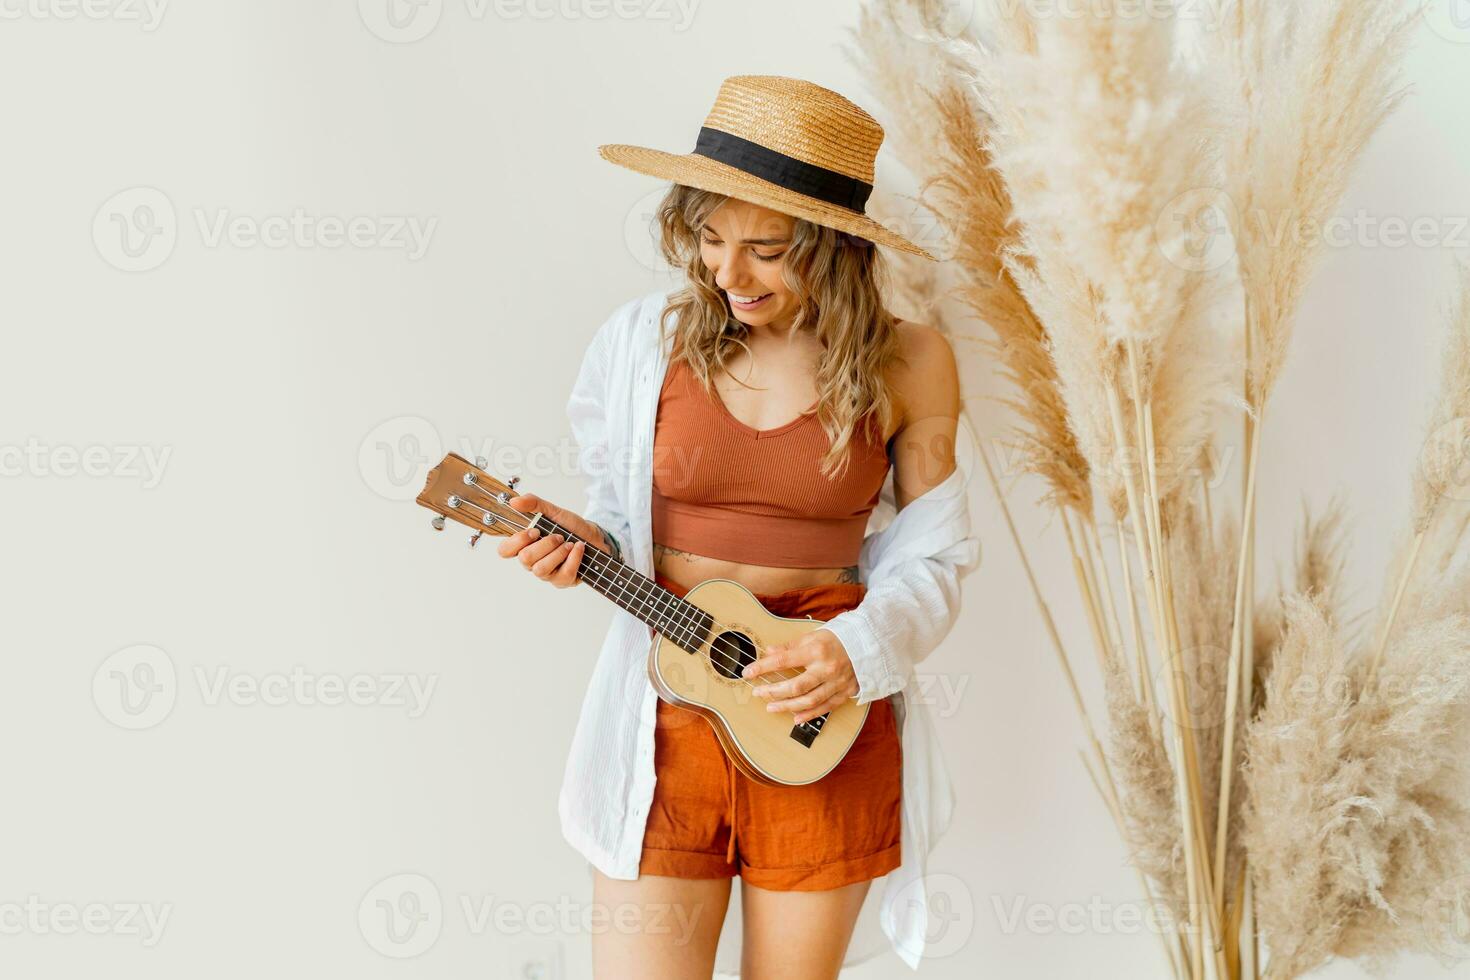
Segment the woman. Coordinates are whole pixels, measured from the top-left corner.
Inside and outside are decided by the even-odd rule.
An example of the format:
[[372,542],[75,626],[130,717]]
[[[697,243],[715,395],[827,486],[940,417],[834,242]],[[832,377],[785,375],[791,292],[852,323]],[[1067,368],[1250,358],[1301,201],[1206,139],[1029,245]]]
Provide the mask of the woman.
[[[938,330],[899,321],[882,308],[884,268],[872,241],[933,257],[862,214],[883,130],[864,111],[832,91],[794,79],[739,75],[724,82],[693,153],[680,156],[626,145],[600,148],[607,160],[676,182],[657,212],[665,257],[688,279],[686,287],[621,307],[593,340],[568,408],[583,450],[646,449],[647,470],[595,480],[581,515],[526,493],[512,500],[522,512],[543,511],[577,537],[625,560],[677,595],[713,577],[742,583],[776,616],[820,618],[826,625],[761,656],[747,673],[770,706],[803,723],[852,699],[872,703],[863,730],[837,769],[807,787],[768,786],[748,780],[729,763],[704,718],[654,697],[631,650],[648,637],[617,618],[629,639],[605,644],[578,726],[562,796],[563,833],[594,863],[596,904],[641,911],[638,928],[594,930],[593,955],[597,978],[710,976],[735,874],[743,878],[741,977],[833,977],[854,959],[848,947],[872,880],[904,867],[909,883],[948,817],[948,785],[932,755],[906,770],[903,752],[932,753],[922,733],[904,732],[909,671],[947,632],[957,611],[957,580],[977,563],[953,453],[960,398],[954,356]],[[559,588],[577,585],[586,543],[520,532],[502,541],[499,552]],[[899,517],[883,535],[864,536],[891,467]],[[895,923],[891,906],[883,927],[912,966],[927,922]],[[882,538],[884,595],[871,601],[862,575]],[[906,794],[922,798],[927,825],[909,826]],[[652,446],[643,446],[643,421],[652,421]]]

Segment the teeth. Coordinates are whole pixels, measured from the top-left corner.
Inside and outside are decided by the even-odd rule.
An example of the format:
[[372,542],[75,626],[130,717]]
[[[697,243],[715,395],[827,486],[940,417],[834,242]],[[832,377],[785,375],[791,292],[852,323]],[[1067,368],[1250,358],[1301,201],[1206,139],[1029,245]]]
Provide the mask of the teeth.
[[747,304],[752,303],[763,297],[760,296],[753,296],[747,297],[731,293],[729,295],[732,300],[738,303]]

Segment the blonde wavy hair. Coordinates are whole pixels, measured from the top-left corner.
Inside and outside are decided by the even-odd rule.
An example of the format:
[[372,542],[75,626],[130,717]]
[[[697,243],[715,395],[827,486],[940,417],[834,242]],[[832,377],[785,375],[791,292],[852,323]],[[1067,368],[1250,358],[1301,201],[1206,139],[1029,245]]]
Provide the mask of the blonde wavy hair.
[[[817,417],[831,443],[819,466],[829,481],[847,470],[851,442],[862,425],[868,425],[875,440],[881,440],[898,410],[885,379],[894,362],[905,362],[896,328],[899,319],[886,311],[882,298],[888,290],[890,271],[880,251],[869,241],[795,217],[793,240],[782,261],[782,280],[799,302],[792,330],[813,332],[824,346],[816,381],[818,392]],[[687,362],[707,393],[713,395],[713,376],[726,368],[728,357],[737,346],[751,352],[745,341],[749,328],[730,315],[725,297],[701,257],[699,237],[708,219],[729,197],[676,183],[659,204],[655,219],[660,230],[660,249],[671,266],[684,269],[689,284],[672,295],[660,318],[660,344],[667,338],[668,320],[673,317],[678,360]]]

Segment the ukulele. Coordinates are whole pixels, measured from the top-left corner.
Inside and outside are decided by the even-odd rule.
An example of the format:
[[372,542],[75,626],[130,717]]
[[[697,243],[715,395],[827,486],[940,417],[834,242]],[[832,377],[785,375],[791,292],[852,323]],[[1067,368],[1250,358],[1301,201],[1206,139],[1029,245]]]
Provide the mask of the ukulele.
[[801,619],[773,616],[746,587],[727,579],[709,579],[693,587],[682,598],[539,512],[526,515],[509,506],[518,477],[502,483],[459,454],[450,453],[429,473],[417,503],[437,513],[431,526],[443,531],[446,518],[475,529],[469,543],[473,547],[484,533],[506,536],[535,526],[543,537],[555,533],[586,544],[579,572],[579,579],[651,627],[654,632],[647,660],[648,675],[658,697],[699,714],[711,725],[730,761],[750,778],[769,785],[802,785],[813,783],[835,768],[857,739],[870,706],[851,700],[823,715],[795,724],[789,711],[768,712],[765,700],[753,696],[755,687],[796,677],[804,668],[792,668],[748,680],[740,674],[766,647],[789,642],[822,625],[811,616]]

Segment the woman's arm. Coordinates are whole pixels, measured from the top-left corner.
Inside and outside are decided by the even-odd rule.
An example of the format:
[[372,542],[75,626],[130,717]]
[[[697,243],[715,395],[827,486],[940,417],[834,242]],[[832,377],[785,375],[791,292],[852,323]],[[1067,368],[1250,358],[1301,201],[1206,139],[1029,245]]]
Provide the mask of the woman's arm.
[[926,658],[951,631],[960,609],[960,581],[980,563],[980,543],[970,532],[966,474],[956,467],[955,448],[960,402],[958,373],[953,351],[945,335],[930,326],[913,327],[905,350],[909,363],[898,386],[905,418],[894,440],[894,498],[898,513],[884,530],[867,535],[860,550],[859,577],[868,586],[862,604],[829,620],[821,627],[837,635],[849,657],[858,683],[857,701],[864,704],[905,688],[916,664]]
[[901,511],[910,502],[943,482],[956,467],[955,446],[961,404],[957,364],[949,341],[938,329],[927,326],[910,325],[903,349],[908,362],[895,381],[904,418],[894,438],[893,459],[896,506]]

